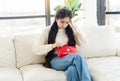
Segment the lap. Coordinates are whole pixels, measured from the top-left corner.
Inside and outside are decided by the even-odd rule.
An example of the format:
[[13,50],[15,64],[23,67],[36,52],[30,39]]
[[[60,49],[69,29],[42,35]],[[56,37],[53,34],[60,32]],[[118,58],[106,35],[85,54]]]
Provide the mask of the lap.
[[74,58],[77,57],[81,57],[81,55],[79,54],[69,54],[61,58],[58,58],[57,56],[52,59],[50,63],[51,63],[51,67],[54,69],[59,70],[63,70],[63,71],[67,69],[67,67],[71,65],[73,61]]

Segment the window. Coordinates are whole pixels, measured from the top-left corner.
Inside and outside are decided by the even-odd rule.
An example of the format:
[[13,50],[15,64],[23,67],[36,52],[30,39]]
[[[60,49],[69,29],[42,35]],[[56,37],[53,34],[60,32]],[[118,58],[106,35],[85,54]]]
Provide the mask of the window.
[[115,30],[118,34],[120,31],[120,23],[119,25],[120,19],[120,1],[116,0],[106,0],[106,25],[109,25],[115,28]]
[[97,0],[97,24],[100,25],[105,25],[105,8],[106,10],[105,5],[105,0]]
[[54,20],[54,16],[56,12],[54,9],[57,5],[63,5],[64,4],[64,0],[50,0],[50,7],[51,17],[52,15],[51,20],[51,24]]
[[120,1],[116,0],[97,0],[97,17],[98,25],[109,25],[115,27],[120,27],[119,23],[120,19]]
[[[33,31],[34,28],[35,30],[35,31],[44,27],[47,25],[50,25],[54,20],[54,16],[56,12],[54,9],[57,5],[64,5],[64,0],[0,0],[0,29],[1,31],[5,30],[7,35],[8,33],[9,35],[8,31],[14,33],[18,33],[29,32]],[[83,11],[79,11],[78,13],[78,17],[80,17],[80,23],[82,23],[82,15],[80,15],[84,12]],[[83,4],[82,5],[83,7]]]
[[107,25],[118,26],[120,27],[120,23],[119,25],[120,19],[120,1],[116,0],[106,0],[106,23]]
[[[66,0],[50,0],[50,6],[51,20],[51,24],[54,20],[54,16],[56,12],[54,9],[56,6],[60,5],[61,6],[65,5],[64,1]],[[83,14],[85,11],[85,6],[84,8],[85,4],[84,6],[84,0],[80,0],[81,4],[82,2],[81,8],[82,9],[77,12],[78,16],[77,14],[76,18],[73,19],[76,20],[76,25],[80,25],[79,26],[84,24],[82,23],[84,22],[82,22],[85,17],[84,18]],[[82,24],[79,24],[80,23]]]
[[[41,27],[39,28],[47,26],[46,25],[45,16],[46,18],[45,13],[45,0],[0,0],[0,28],[2,32],[5,29],[11,29],[11,32],[14,33],[14,32],[17,33],[17,32],[21,33],[26,32],[24,31],[30,32],[30,29],[34,29],[32,28],[33,26],[35,30],[35,28]],[[6,32],[7,34],[7,31]]]
[[28,15],[26,16],[31,15],[29,16],[34,15],[45,15],[45,7],[44,0],[0,0],[0,8],[1,14],[0,12],[0,17],[4,17],[2,16],[6,17],[7,15],[7,17],[12,16],[24,16]]

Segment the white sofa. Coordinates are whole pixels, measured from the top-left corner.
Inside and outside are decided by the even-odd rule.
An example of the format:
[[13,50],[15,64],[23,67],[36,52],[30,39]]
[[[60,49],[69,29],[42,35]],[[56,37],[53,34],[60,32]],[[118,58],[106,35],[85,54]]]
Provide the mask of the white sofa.
[[[14,36],[4,37],[0,37],[0,81],[66,81],[66,77],[64,72],[62,71],[58,71],[51,69],[43,67],[41,63],[45,62],[44,57],[46,56],[41,56],[35,55],[32,51],[32,47],[34,43],[34,42],[39,35],[39,34],[35,33],[37,34],[20,35],[13,37]],[[112,28],[108,27],[82,27],[80,28],[83,33],[84,31],[83,36],[84,34],[87,40],[87,43],[82,45],[81,46],[78,50],[86,59],[88,63],[89,70],[93,79],[93,81],[120,81],[120,46],[119,41],[117,36],[116,38],[116,34]]]

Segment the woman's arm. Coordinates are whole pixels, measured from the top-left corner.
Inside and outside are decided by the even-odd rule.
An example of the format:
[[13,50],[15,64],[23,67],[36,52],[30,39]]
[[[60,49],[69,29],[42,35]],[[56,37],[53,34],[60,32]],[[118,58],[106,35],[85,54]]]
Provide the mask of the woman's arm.
[[84,37],[83,37],[81,32],[79,28],[75,25],[75,24],[71,19],[70,23],[71,27],[72,27],[75,38],[77,46],[78,45],[79,46],[84,43],[86,42]]
[[45,28],[42,32],[38,39],[36,40],[34,45],[33,46],[33,52],[37,55],[47,55],[47,53],[53,49],[52,45],[50,44],[48,44],[48,32],[49,32],[47,28]]

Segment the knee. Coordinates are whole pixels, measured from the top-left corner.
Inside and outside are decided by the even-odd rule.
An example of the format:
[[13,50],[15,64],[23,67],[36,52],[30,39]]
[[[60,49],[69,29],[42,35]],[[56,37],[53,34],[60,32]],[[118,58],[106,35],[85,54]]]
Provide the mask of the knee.
[[80,59],[84,59],[82,58],[84,57],[79,54],[74,54],[74,58],[77,59],[82,60]]
[[81,55],[76,53],[77,54],[68,54],[68,56],[73,57],[81,57]]
[[84,59],[80,54],[70,54],[66,56],[70,58],[66,60],[68,61],[67,62],[75,63],[74,62],[74,61],[78,61],[78,62]]
[[79,54],[74,54],[74,57],[73,64],[77,62],[78,63],[79,62],[80,63],[86,60],[85,59],[85,58]]
[[76,69],[74,65],[72,65],[70,66],[66,69],[70,72],[75,70]]

